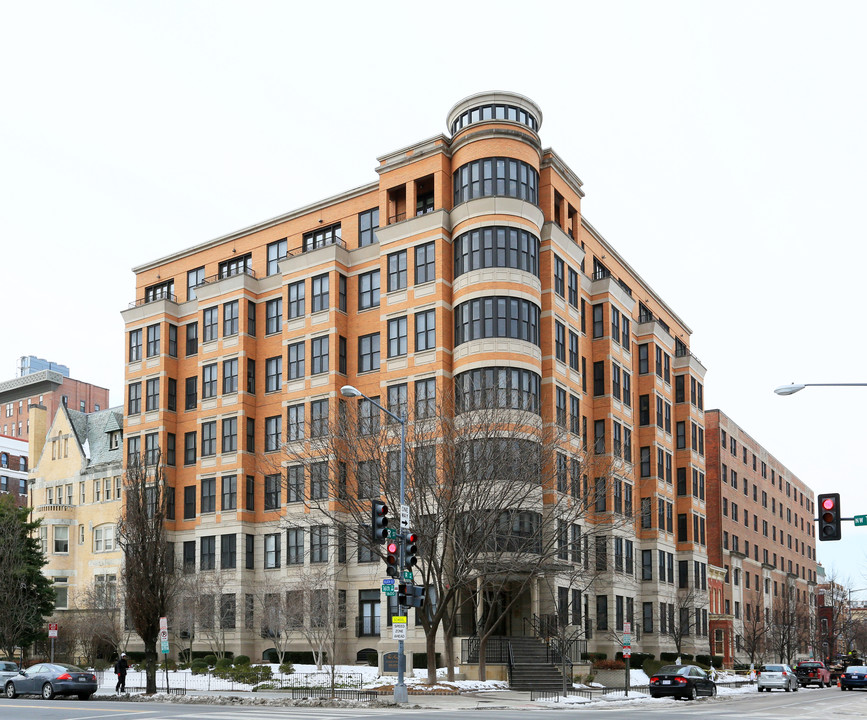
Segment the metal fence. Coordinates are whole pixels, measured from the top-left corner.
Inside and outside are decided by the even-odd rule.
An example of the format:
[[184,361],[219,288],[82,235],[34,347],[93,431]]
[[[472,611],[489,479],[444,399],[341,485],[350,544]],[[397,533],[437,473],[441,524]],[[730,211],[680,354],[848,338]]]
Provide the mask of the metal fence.
[[[248,679],[254,682],[238,682],[228,678],[219,677],[212,672],[196,675],[186,672],[169,672],[167,677],[164,670],[158,670],[156,678],[157,692],[180,695],[184,695],[191,691],[218,692],[249,691],[253,689],[288,691],[292,698],[315,697],[339,697],[361,699],[371,699],[376,697],[375,691],[370,697],[360,697],[369,691],[362,690],[364,676],[360,673],[335,673],[332,686],[331,672],[295,673],[290,674],[261,672],[252,674]],[[136,685],[128,685],[126,691],[131,694],[145,693],[145,687]],[[100,685],[104,685],[102,676],[109,673],[102,673],[98,679]]]

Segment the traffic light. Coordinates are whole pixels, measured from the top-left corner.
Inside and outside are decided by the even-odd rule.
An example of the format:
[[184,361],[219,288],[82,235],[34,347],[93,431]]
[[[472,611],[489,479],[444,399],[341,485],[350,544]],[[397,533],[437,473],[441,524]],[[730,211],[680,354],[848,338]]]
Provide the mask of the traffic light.
[[389,540],[386,547],[386,558],[385,558],[387,567],[386,570],[388,576],[394,578],[399,577],[398,561],[399,553],[399,546],[396,540]]
[[840,499],[839,493],[828,493],[818,495],[819,514],[818,521],[818,540],[823,541],[835,541],[841,539],[841,522]]
[[384,502],[377,500],[373,500],[371,508],[371,521],[372,541],[376,544],[382,544],[388,536],[388,516],[387,518],[388,508]]
[[426,598],[426,591],[425,587],[411,584],[398,584],[397,601],[399,606],[410,607],[421,609],[424,607]]
[[417,534],[410,532],[406,532],[403,534],[404,542],[404,568],[410,570],[418,563],[417,552],[418,554],[418,549],[417,544],[418,538]]

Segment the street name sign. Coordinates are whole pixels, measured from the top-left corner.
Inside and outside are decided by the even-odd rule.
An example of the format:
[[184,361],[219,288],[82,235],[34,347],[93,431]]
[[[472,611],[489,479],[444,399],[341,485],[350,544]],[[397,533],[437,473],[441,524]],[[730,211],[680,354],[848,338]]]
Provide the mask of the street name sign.
[[867,515],[854,515],[854,526],[867,526]]

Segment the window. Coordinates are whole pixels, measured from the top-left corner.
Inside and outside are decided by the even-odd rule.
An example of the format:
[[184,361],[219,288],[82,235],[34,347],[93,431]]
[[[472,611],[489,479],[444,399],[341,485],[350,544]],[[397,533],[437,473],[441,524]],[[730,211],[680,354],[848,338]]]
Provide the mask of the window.
[[114,551],[115,545],[115,524],[107,524],[98,526],[93,529],[93,552],[97,553]]
[[184,513],[183,515],[184,519],[192,519],[196,517],[196,486],[186,486],[184,489]]
[[311,349],[312,363],[311,374],[315,375],[318,374],[328,372],[329,366],[329,338],[327,335],[311,339]]
[[[406,418],[408,415],[407,385],[405,384],[392,385],[387,388],[387,407],[389,411],[402,418]],[[391,418],[387,416],[387,422],[391,423],[396,422]]]
[[380,305],[380,270],[375,270],[359,275],[359,310],[363,310]]
[[208,342],[215,341],[218,336],[218,310],[217,306],[212,308],[208,308],[203,311],[203,342]]
[[287,502],[291,503],[296,502],[303,502],[305,497],[304,476],[304,467],[299,465],[295,465],[287,468],[286,472],[287,494]]
[[568,267],[568,303],[577,309],[579,305],[579,290],[578,275],[576,271]]
[[147,357],[152,357],[160,355],[160,324],[156,324],[147,327]]
[[196,354],[198,349],[198,322],[193,322],[186,325],[186,355],[188,356]]
[[202,397],[205,399],[216,397],[217,393],[217,363],[203,366],[203,388]]
[[223,321],[224,325],[223,332],[224,337],[237,335],[239,331],[239,302],[236,300],[228,302],[223,305]]
[[555,321],[555,355],[557,360],[565,363],[566,359],[566,350],[565,337],[566,333],[565,326],[558,321]]
[[266,359],[266,392],[275,392],[280,390],[282,386],[282,356],[278,356]]
[[435,247],[433,242],[429,242],[415,247],[415,284],[417,285],[435,280],[435,260],[434,251]]
[[359,350],[358,369],[359,373],[372,371],[380,369],[380,337],[379,333],[372,334],[359,337],[358,346]]
[[140,381],[135,383],[131,383],[128,387],[128,415],[136,415],[141,413],[141,385]]
[[593,363],[593,392],[594,396],[600,396],[605,394],[604,369],[605,364],[604,361],[598,361]]
[[238,358],[223,361],[223,387],[222,391],[224,395],[237,392],[238,388]]
[[[211,570],[215,569],[216,549],[216,536],[202,536],[200,539],[200,557],[199,570]],[[198,598],[201,600],[213,596],[203,595]],[[207,622],[202,625],[208,626]]]
[[[130,363],[140,361],[142,358],[142,329],[138,329],[129,332],[129,343],[128,360]],[[7,417],[12,416],[7,407],[7,409]]]
[[642,344],[638,346],[639,374],[647,374],[649,371],[649,365],[648,344]]
[[477,229],[459,235],[453,242],[454,274],[455,278],[466,272],[493,267],[505,267],[525,271],[539,278],[539,239],[528,232],[514,228],[496,226]]
[[387,256],[387,266],[388,270],[387,281],[387,288],[389,292],[405,289],[407,285],[407,255],[405,249],[397,252],[392,253]]
[[416,419],[434,418],[436,412],[435,397],[436,386],[434,377],[429,379],[419,380],[415,382],[415,411]]
[[498,296],[473,299],[457,305],[455,309],[455,346],[473,340],[497,337],[502,337],[526,341],[540,346],[539,329],[540,307],[525,299]]
[[195,464],[196,460],[196,442],[197,436],[196,432],[186,432],[184,438],[184,464],[187,465]]
[[266,475],[264,479],[264,510],[275,510],[279,508],[281,504],[281,476],[278,474]]
[[204,457],[216,455],[216,421],[202,422],[201,429],[201,456]]
[[236,452],[237,448],[237,417],[227,418],[222,420],[222,442],[221,451],[224,453]]
[[[280,332],[282,323],[282,298],[278,298],[266,301],[266,335]],[[291,300],[290,302],[290,313],[291,311]],[[291,294],[291,286],[290,287]]]
[[235,510],[237,506],[237,478],[234,474],[221,477],[221,511]]
[[359,214],[359,247],[365,247],[377,241],[375,232],[379,226],[379,208],[374,208]]
[[279,272],[279,261],[287,257],[287,241],[286,238],[267,244],[267,275],[272,275]]
[[216,478],[203,478],[201,482],[200,513],[212,513],[216,511]]
[[435,311],[432,310],[415,313],[415,351],[420,352],[434,349],[436,344],[435,319]]
[[288,361],[288,380],[294,380],[305,377],[305,352],[304,341],[300,341],[289,345],[287,349]]
[[[159,452],[158,433],[150,433],[145,435],[145,462],[149,465],[153,465],[156,463]],[[110,491],[106,493],[106,500],[110,500]]]
[[558,386],[555,393],[555,412],[557,425],[564,428],[566,427],[566,390]]
[[310,483],[311,481],[310,493],[311,499],[328,499],[329,482],[328,463],[325,461],[312,463],[310,467]]
[[196,298],[195,288],[202,284],[204,281],[205,277],[204,273],[205,271],[204,267],[200,267],[187,272],[187,300],[197,299]]
[[303,528],[290,528],[287,532],[287,565],[300,564],[304,564],[304,538],[305,532]]
[[327,310],[329,307],[329,276],[327,273],[311,278],[312,294],[312,305],[311,312],[318,312]]
[[329,406],[327,398],[322,400],[311,401],[310,406],[311,411],[310,438],[328,437],[329,427]]
[[554,291],[558,296],[563,297],[565,296],[565,277],[564,279],[565,266],[563,260],[559,256],[555,255],[553,256],[554,262]]
[[[359,435],[371,435],[379,432],[380,409],[366,398],[362,398],[358,400],[358,431]],[[372,400],[378,403],[379,397],[373,397]]]
[[603,306],[600,304],[592,306],[593,324],[593,339],[604,337],[604,331]]
[[280,534],[268,534],[264,536],[264,565],[266,569],[280,568]]
[[310,527],[311,542],[310,557],[311,563],[323,563],[328,561],[328,547],[329,543],[328,532],[328,527],[324,525]]
[[393,318],[388,321],[388,358],[406,355],[407,351],[407,318],[405,316],[397,318]]
[[466,164],[453,173],[454,199],[454,206],[475,198],[495,195],[518,198],[538,205],[538,173],[533,167],[521,161],[511,158],[495,157],[477,160]]
[[298,404],[287,407],[287,441],[295,441],[304,439],[305,435],[305,412],[303,404]]
[[320,227],[313,231],[308,232],[303,235],[303,242],[302,247],[304,252],[334,244],[342,244],[341,233],[341,224],[337,223],[329,226]]
[[265,419],[265,452],[278,451],[280,448],[282,429],[282,420],[281,416],[274,416]]
[[198,377],[186,378],[185,385],[185,410],[192,410],[196,409],[197,403],[197,385]]

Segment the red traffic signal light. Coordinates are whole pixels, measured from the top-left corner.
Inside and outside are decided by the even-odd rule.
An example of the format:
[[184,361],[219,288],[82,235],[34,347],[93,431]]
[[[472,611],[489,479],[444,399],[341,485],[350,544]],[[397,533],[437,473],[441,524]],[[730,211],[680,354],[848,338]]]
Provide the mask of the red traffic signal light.
[[386,570],[388,576],[396,578],[399,576],[398,565],[399,547],[396,541],[393,540],[388,542],[386,549],[387,553],[385,558],[387,567]]
[[818,541],[835,541],[841,539],[841,523],[840,498],[839,493],[819,494],[818,499],[819,506],[821,510],[818,520]]
[[411,532],[406,532],[403,534],[404,544],[404,567],[410,571],[418,562],[417,554],[418,550],[417,542],[418,540],[418,535]]

